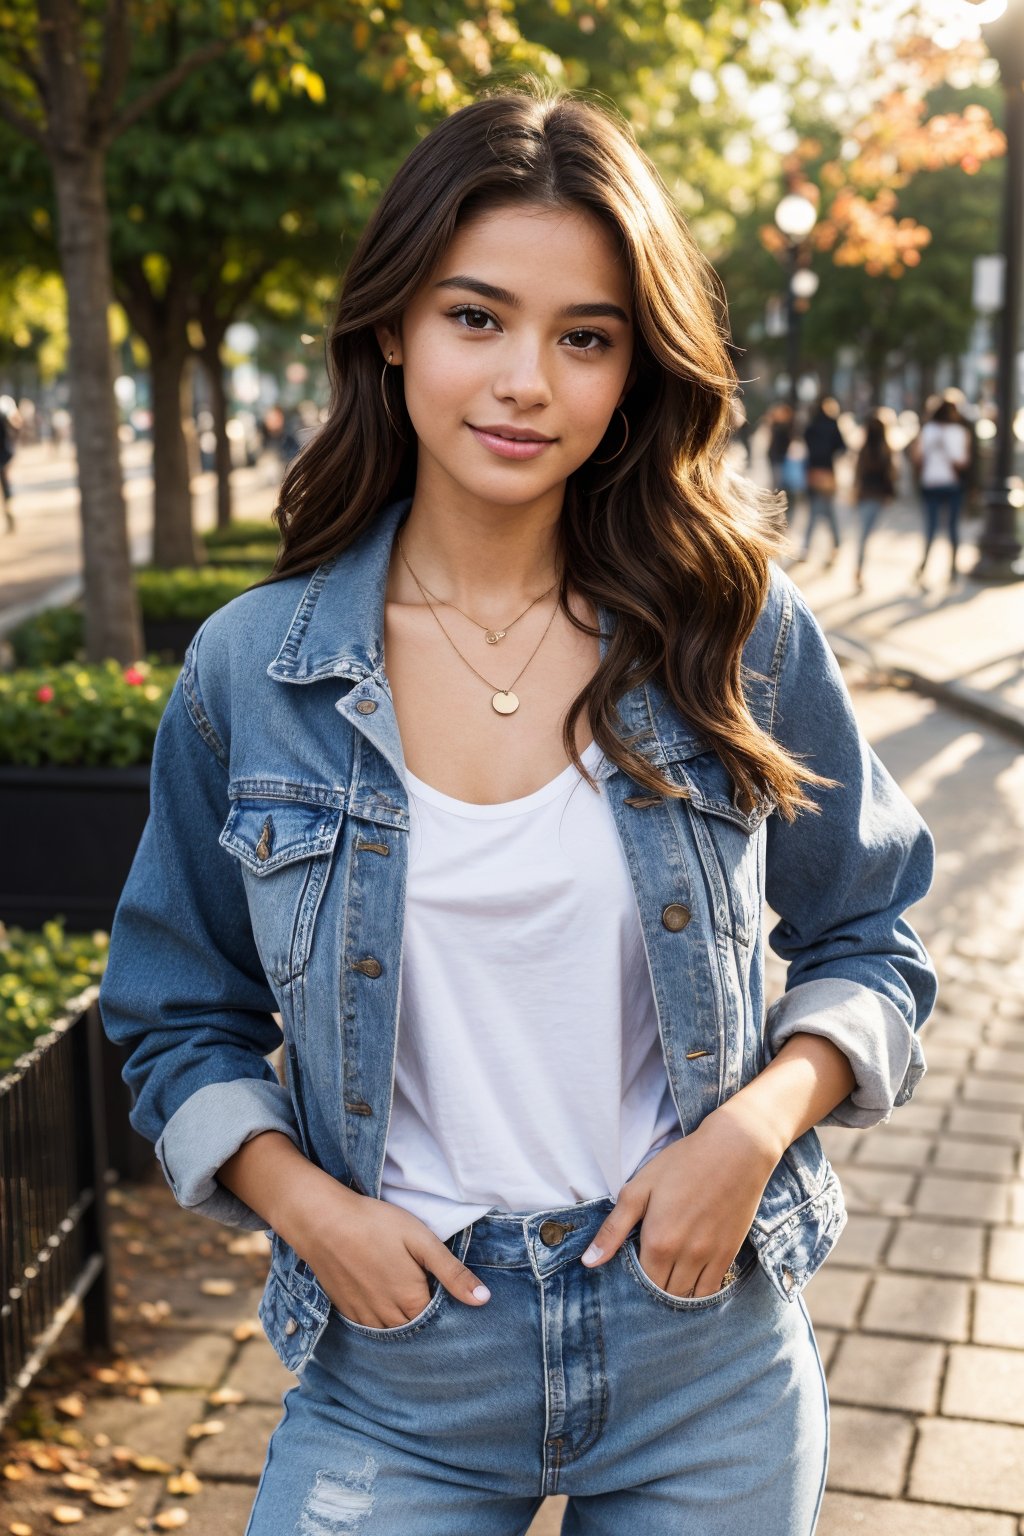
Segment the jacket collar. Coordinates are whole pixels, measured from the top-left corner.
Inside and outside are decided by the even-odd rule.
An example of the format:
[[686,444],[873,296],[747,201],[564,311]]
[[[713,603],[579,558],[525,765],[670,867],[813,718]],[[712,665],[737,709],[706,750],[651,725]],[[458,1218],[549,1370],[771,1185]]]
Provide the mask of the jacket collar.
[[[285,683],[304,684],[335,677],[359,683],[376,674],[383,664],[384,599],[388,566],[395,534],[410,510],[412,497],[405,497],[382,508],[368,528],[345,550],[316,568],[308,582],[277,655],[267,668],[268,676]],[[707,749],[701,737],[669,704],[660,686],[652,682],[629,690],[619,699],[620,735],[633,738],[636,749],[656,763],[678,760]],[[603,659],[615,622],[615,614],[599,604],[600,652]]]

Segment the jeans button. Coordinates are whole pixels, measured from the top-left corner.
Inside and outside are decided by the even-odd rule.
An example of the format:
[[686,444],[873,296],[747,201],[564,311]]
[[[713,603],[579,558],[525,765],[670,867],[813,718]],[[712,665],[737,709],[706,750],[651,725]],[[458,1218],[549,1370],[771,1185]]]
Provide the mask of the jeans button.
[[569,1229],[565,1224],[551,1220],[547,1220],[539,1227],[539,1234],[542,1242],[549,1247],[557,1246],[563,1239]]
[[690,910],[686,906],[679,904],[670,904],[665,906],[661,915],[663,924],[670,932],[678,932],[684,929],[691,920]]
[[285,1334],[289,1336],[294,1335],[298,1328],[298,1325],[295,1319],[290,1317],[287,1320],[284,1327]]

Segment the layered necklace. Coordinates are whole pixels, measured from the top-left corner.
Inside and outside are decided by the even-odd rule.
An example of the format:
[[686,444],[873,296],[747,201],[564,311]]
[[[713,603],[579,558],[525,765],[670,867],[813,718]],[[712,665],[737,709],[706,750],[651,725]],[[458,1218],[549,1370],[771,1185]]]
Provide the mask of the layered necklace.
[[453,607],[484,632],[484,640],[490,645],[496,645],[507,636],[509,630],[539,602],[553,590],[557,582],[553,583],[514,618],[501,628],[494,628],[484,625],[453,603],[447,603],[428,590],[413,570],[405,554],[400,534],[396,540],[401,557],[437,623],[459,657],[492,691],[491,707],[500,715],[510,715],[518,709],[520,701],[513,689],[537,653],[552,624],[558,605],[554,607],[540,639],[523,666],[507,687],[499,687],[483,676],[458,647],[437,613],[435,603]]

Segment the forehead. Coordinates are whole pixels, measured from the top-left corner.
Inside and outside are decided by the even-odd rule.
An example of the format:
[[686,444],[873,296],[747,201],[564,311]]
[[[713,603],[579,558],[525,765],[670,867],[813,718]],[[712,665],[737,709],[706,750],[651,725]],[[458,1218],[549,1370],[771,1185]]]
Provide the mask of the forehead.
[[616,235],[601,219],[584,209],[513,205],[495,208],[475,216],[457,231],[432,277],[434,282],[454,272],[473,276],[510,290],[529,302],[541,301],[553,308],[583,300],[608,299],[630,309],[630,286],[628,269]]

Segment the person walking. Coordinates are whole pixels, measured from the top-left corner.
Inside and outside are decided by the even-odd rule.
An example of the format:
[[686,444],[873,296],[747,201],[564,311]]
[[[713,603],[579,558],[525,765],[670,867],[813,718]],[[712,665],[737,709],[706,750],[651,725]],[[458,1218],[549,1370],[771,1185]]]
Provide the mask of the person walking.
[[787,456],[793,436],[794,428],[794,416],[792,408],[788,402],[777,402],[767,411],[766,420],[769,428],[768,457],[772,480],[772,487],[775,492],[785,491],[784,474]]
[[893,457],[887,438],[885,416],[877,409],[867,419],[864,441],[858,453],[855,468],[854,489],[859,525],[859,533],[855,580],[858,591],[863,591],[863,574],[868,540],[884,507],[891,501],[895,493],[895,479]]
[[[875,1125],[910,1097],[924,1066],[917,1032],[933,1004],[935,972],[903,913],[929,886],[933,854],[929,831],[862,739],[839,669],[813,616],[777,563],[773,496],[729,468],[730,407],[737,385],[719,323],[714,275],[625,122],[581,98],[537,89],[496,92],[446,118],[416,145],[383,195],[354,252],[328,336],[331,406],[285,475],[277,513],[283,546],[273,574],[208,618],[194,637],[156,736],[149,819],[116,913],[100,1001],[106,1033],[126,1050],[133,1124],[150,1138],[178,1201],[227,1224],[269,1230],[273,1257],[259,1315],[279,1358],[298,1374],[268,1448],[246,1536],[358,1528],[366,1536],[512,1536],[525,1530],[546,1494],[568,1495],[565,1532],[809,1536],[822,1500],[829,1433],[824,1375],[801,1291],[841,1234],[844,1202],[814,1127]],[[770,940],[789,965],[786,994],[764,1013],[763,903],[779,915]]]
[[955,581],[957,574],[957,555],[959,543],[959,521],[963,492],[961,477],[969,468],[971,452],[970,432],[953,401],[943,399],[923,426],[911,450],[912,460],[918,470],[924,520],[924,541],[921,561],[916,573],[917,582],[923,587],[928,558],[945,509],[950,549],[949,581]]
[[0,405],[0,500],[2,500],[6,533],[16,532],[16,523],[12,506],[13,493],[9,477],[9,465],[14,455],[16,436],[22,424],[22,418],[17,407],[8,396]]
[[838,423],[839,405],[832,397],[822,397],[803,431],[807,450],[806,473],[809,508],[801,559],[809,559],[814,529],[819,520],[824,522],[832,537],[832,551],[825,563],[827,567],[833,564],[840,548],[840,537],[835,508],[835,459],[848,448]]

